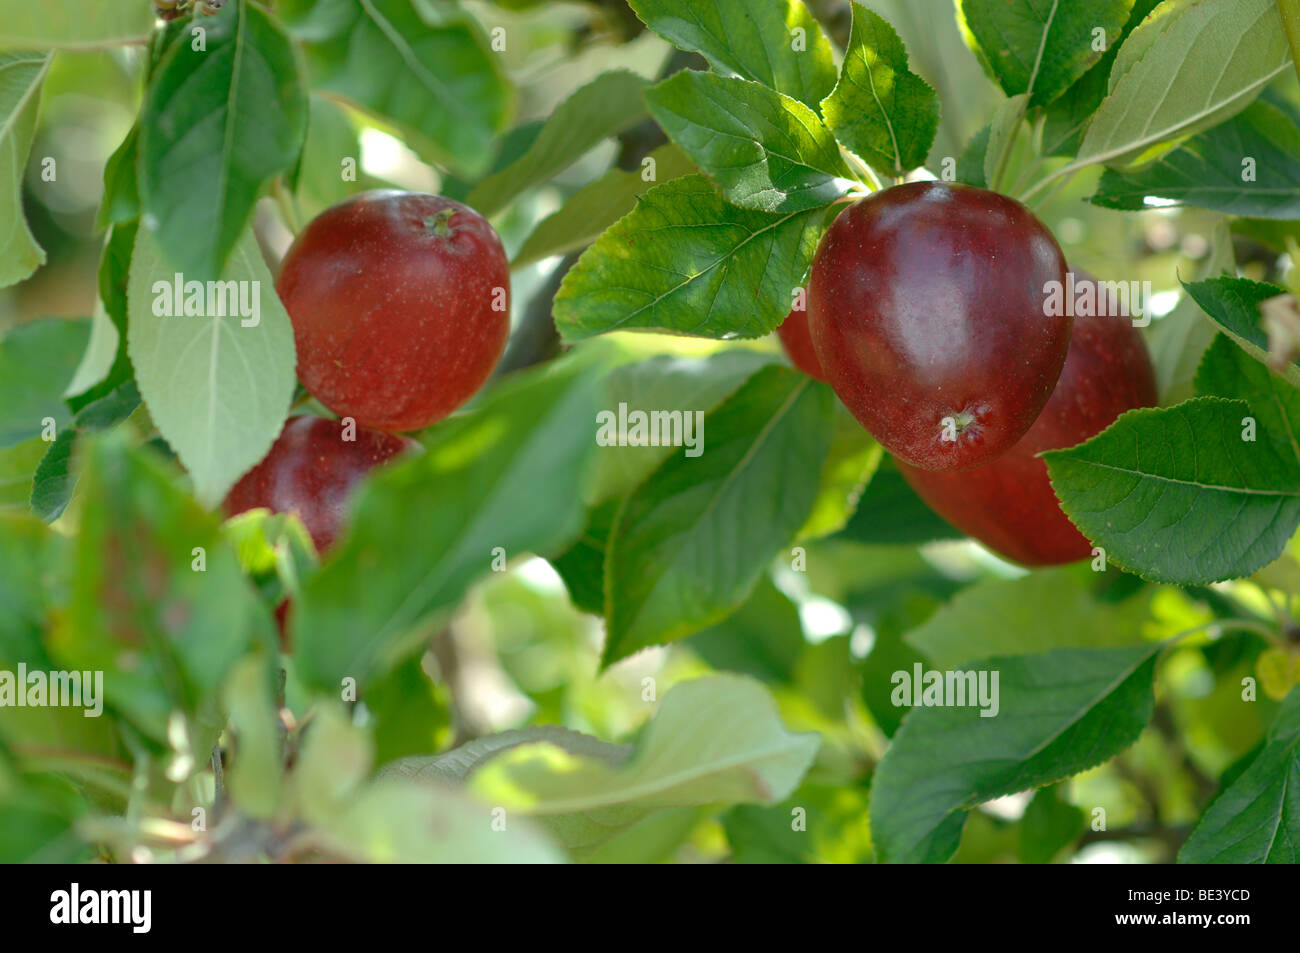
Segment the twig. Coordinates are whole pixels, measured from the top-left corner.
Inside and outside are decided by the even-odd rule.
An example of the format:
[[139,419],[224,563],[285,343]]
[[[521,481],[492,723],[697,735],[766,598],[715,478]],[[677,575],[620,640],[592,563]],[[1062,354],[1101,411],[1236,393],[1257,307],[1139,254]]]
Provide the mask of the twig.
[[277,178],[273,181],[271,192],[286,226],[295,237],[300,230],[298,211],[296,207],[296,200],[284,187],[282,178]]

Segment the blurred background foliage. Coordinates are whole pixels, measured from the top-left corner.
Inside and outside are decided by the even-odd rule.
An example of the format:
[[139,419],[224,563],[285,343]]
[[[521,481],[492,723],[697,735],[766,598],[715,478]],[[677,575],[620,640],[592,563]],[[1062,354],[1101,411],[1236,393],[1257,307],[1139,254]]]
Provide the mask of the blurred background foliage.
[[[548,561],[533,557],[481,583],[423,658],[395,669],[367,700],[363,718],[373,726],[378,764],[527,724],[560,724],[613,741],[627,740],[647,721],[643,679],[654,678],[656,695],[714,668],[744,672],[767,682],[791,731],[818,731],[825,739],[816,763],[793,798],[772,808],[741,806],[719,816],[692,807],[658,812],[606,844],[594,860],[862,861],[872,857],[865,799],[871,773],[902,713],[888,702],[888,674],[922,658],[905,635],[923,627],[939,644],[971,633],[946,631],[942,607],[955,595],[1026,576],[958,535],[922,507],[886,465],[843,532],[807,544],[807,574],[779,564],[734,617],[672,646],[643,652],[600,673],[601,621],[574,608],[563,581]],[[1265,642],[1256,635],[1210,630],[1173,648],[1162,664],[1156,717],[1137,745],[1108,764],[1035,794],[1003,798],[973,812],[956,859],[963,862],[1066,859],[1131,862],[1169,861],[1197,815],[1197,806],[1258,743],[1278,706],[1265,696],[1254,706],[1239,704],[1240,678],[1252,674]],[[104,236],[94,228],[105,162],[126,135],[141,104],[143,50],[57,54],[49,74],[23,197],[27,218],[49,261],[32,279],[0,292],[0,331],[39,317],[87,318],[97,309],[96,273]],[[1156,320],[1148,330],[1167,395],[1186,385],[1191,370],[1160,350],[1161,325],[1190,307],[1178,286],[1219,261],[1259,280],[1278,280],[1288,235],[1300,235],[1300,223],[1256,223],[1192,209],[1156,209],[1133,216],[1088,205],[1099,172],[1089,171],[1038,209],[1073,264],[1104,278],[1153,282]],[[620,67],[654,79],[677,54],[636,20],[621,0],[585,4],[534,0],[465,3],[485,25],[506,27],[505,66],[518,90],[518,125],[502,142],[497,169],[522,154],[553,107],[602,71]],[[299,202],[302,221],[361,186],[407,188],[464,197],[470,187],[424,163],[396,137],[359,112],[315,93]],[[961,39],[949,0],[871,0],[868,4],[895,25],[911,53],[912,69],[937,88],[945,111],[928,168],[957,155],[1002,99]],[[1104,641],[1107,627],[1123,625],[1154,641],[1202,624],[1225,603],[1263,614],[1269,608],[1257,586],[1244,581],[1199,591],[1147,587],[1129,577],[1095,576],[1086,565],[1050,573],[1049,607],[1066,599],[1102,608],[1082,620]],[[572,192],[657,143],[648,122],[605,144],[494,219],[510,255]],[[627,354],[702,354],[738,346],[779,354],[773,339],[738,345],[657,335],[615,335]],[[562,258],[556,256],[514,273],[514,322],[549,299]],[[45,448],[38,440],[0,453],[0,506],[25,509],[26,489],[3,472]],[[811,0],[809,5],[840,43],[848,35],[848,5],[840,0]],[[267,207],[257,221],[273,263],[291,238]],[[358,156],[361,185],[339,182],[337,155]],[[809,838],[791,832],[791,810],[817,807]],[[1091,831],[1090,818],[1079,805],[1105,809],[1107,831]],[[290,664],[286,704],[303,713]],[[57,180],[40,181],[43,157],[56,159]],[[1293,76],[1281,94],[1300,104]],[[1013,158],[1012,182],[1028,159]],[[987,625],[1016,625],[995,615]]]

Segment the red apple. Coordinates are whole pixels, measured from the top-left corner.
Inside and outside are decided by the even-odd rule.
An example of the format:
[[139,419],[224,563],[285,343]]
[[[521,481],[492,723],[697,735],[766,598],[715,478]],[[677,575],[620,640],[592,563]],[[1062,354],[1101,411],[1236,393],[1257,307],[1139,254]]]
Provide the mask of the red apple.
[[808,290],[808,317],[814,349],[830,383],[849,410],[894,457],[926,470],[960,470],[987,463],[1011,448],[1028,430],[1051,395],[1069,345],[1071,318],[1048,307],[1049,282],[1065,282],[1066,263],[1051,233],[1025,206],[1003,195],[968,186],[920,182],[893,187],[864,198],[841,213],[822,239],[814,259]]
[[303,416],[289,419],[265,458],[239,480],[226,497],[224,508],[229,516],[255,508],[267,508],[274,512],[294,512],[299,516],[318,550],[323,553],[332,547],[340,531],[348,500],[356,484],[372,469],[404,452],[418,449],[420,445],[409,438],[356,426],[353,440],[343,439],[349,434],[341,421]]
[[909,483],[934,510],[958,528],[1014,562],[1032,566],[1068,563],[1091,555],[1092,545],[1064,515],[1050,484],[1046,465],[1037,453],[1077,445],[1108,427],[1123,411],[1156,404],[1157,396],[1154,370],[1142,336],[1126,316],[1076,316],[1065,366],[1050,399],[1034,425],[1013,448],[990,464],[969,471],[944,473],[917,469],[899,460],[899,468]]
[[790,360],[797,368],[815,379],[826,382],[826,377],[815,352],[810,333],[807,312],[803,310],[793,310],[777,329],[777,333]]
[[275,286],[294,324],[299,379],[319,401],[341,417],[351,417],[363,426],[392,431],[421,429],[453,412],[483,385],[500,359],[509,331],[509,267],[500,239],[486,219],[463,204],[442,197],[389,190],[362,193],[325,210],[300,233],[285,257]]

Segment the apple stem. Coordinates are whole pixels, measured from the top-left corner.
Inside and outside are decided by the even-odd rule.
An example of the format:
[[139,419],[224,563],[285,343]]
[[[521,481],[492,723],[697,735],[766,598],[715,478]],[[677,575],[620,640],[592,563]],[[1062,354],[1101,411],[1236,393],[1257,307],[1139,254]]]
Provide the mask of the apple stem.
[[1071,177],[1076,173],[1099,160],[1078,161],[1077,159],[1057,169],[1037,182],[1021,196],[1021,201],[1026,202],[1045,187],[1063,177]]
[[1011,156],[1018,140],[1025,116],[1025,103],[1021,103],[1009,133],[1004,140],[995,166],[993,180],[988,183],[988,188],[993,191],[1001,191],[1001,186],[1007,172]]
[[[1041,181],[1038,185],[1042,185],[1055,179],[1059,178],[1055,185],[1041,198],[1030,206],[1036,211],[1051,200],[1064,188],[1073,181],[1074,175],[1083,167],[1081,166],[1071,170],[1068,175],[1061,176],[1053,175]],[[1037,187],[1026,192],[1022,200],[1027,202],[1030,196],[1039,190]],[[1071,167],[1067,167],[1060,172],[1063,172]]]
[[858,175],[860,182],[872,192],[882,191],[883,186],[880,180],[869,166],[850,151],[841,145],[840,150],[844,158]]

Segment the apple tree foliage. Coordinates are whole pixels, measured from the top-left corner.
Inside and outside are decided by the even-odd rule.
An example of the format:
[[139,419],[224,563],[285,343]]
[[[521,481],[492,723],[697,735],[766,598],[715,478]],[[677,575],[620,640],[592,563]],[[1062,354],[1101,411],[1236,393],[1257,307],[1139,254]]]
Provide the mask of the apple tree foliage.
[[[0,329],[0,673],[0,859],[34,860],[247,858],[421,861],[1045,862],[1108,849],[1137,860],[1295,862],[1300,839],[1300,318],[1295,297],[1300,234],[1300,4],[1292,0],[880,0],[605,0],[585,6],[530,0],[194,0],[0,0]],[[1068,254],[1115,280],[1156,278],[1166,303],[1147,329],[1163,406],[1126,413],[1096,438],[1045,457],[1062,509],[1096,546],[1091,563],[1026,573],[975,547],[927,510],[827,387],[790,368],[768,336],[792,309],[824,229],[847,202],[911,176],[979,184],[1026,200],[1058,234]],[[349,193],[394,185],[442,192],[494,218],[514,259],[517,328],[503,372],[463,411],[417,435],[425,452],[379,470],[360,487],[339,545],[321,559],[294,517],[254,513],[222,521],[219,500],[267,451],[291,409],[314,408],[296,383],[292,327],[273,290],[274,263],[303,221]],[[77,175],[97,206],[79,225],[99,255],[82,317],[38,318],[23,311],[68,245],[44,195]],[[600,413],[698,412],[704,450],[598,443]],[[257,323],[209,311],[159,316],[155,287],[177,275],[259,288]],[[71,107],[99,97],[120,114],[115,139],[90,166],[54,156]],[[997,704],[936,707],[898,683],[921,672],[998,672]],[[103,673],[102,715],[32,703],[23,671]],[[274,609],[289,598],[288,653],[277,642]]]

